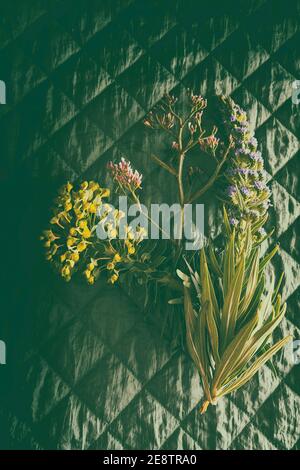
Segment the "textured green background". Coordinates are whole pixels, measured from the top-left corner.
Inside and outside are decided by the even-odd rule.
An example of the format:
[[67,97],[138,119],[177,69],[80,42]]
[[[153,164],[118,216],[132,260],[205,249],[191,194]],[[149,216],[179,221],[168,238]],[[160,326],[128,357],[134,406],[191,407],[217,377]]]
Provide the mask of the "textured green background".
[[106,162],[125,153],[145,175],[145,195],[156,202],[172,200],[173,188],[148,157],[153,148],[162,154],[166,151],[162,140],[144,129],[141,123],[146,112],[169,90],[180,93],[188,86],[206,95],[223,92],[229,94],[248,111],[263,151],[273,193],[272,217],[282,249],[274,268],[286,270],[284,296],[288,303],[287,317],[282,328],[299,338],[299,247],[296,243],[300,214],[299,167],[300,106],[291,105],[292,82],[300,77],[300,3],[292,0],[200,1],[79,0],[0,1],[0,78],[7,83],[7,106],[0,106],[0,160],[2,260],[0,338],[7,342],[7,366],[0,366],[0,448],[183,449],[300,449],[300,365],[293,367],[290,350],[278,356],[279,370],[277,378],[266,365],[244,389],[224,399],[203,416],[199,415],[199,403],[203,395],[195,369],[184,352],[172,349],[168,341],[161,338],[154,322],[145,323],[137,299],[127,295],[121,287],[111,288],[101,281],[93,288],[73,283],[66,285],[54,275],[43,261],[37,237],[47,218],[51,199],[59,185],[67,179],[103,178]]

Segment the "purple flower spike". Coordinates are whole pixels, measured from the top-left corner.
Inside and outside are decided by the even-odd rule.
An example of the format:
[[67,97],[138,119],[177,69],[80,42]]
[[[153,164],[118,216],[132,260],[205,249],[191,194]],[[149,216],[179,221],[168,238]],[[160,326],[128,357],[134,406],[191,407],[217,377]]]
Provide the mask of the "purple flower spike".
[[243,186],[245,187],[241,187],[241,190],[242,194],[246,195],[247,197],[250,193],[250,191],[247,187]]
[[253,147],[255,147],[257,146],[257,139],[253,136],[252,138],[251,136],[250,143]]
[[259,190],[262,190],[266,188],[266,186],[264,182],[259,181],[255,181],[254,184],[255,188]]
[[236,194],[237,190],[235,186],[232,185],[228,187],[228,195],[230,196],[234,196],[232,195]]
[[258,152],[250,152],[249,157],[250,155],[250,158],[254,161],[263,163],[263,158],[262,160],[261,152],[257,151]]
[[228,219],[230,220],[229,221],[231,225],[236,226],[238,224],[238,220],[236,218],[232,217]]
[[236,173],[246,176],[249,172],[250,171],[246,168],[238,168],[237,170],[236,168]]

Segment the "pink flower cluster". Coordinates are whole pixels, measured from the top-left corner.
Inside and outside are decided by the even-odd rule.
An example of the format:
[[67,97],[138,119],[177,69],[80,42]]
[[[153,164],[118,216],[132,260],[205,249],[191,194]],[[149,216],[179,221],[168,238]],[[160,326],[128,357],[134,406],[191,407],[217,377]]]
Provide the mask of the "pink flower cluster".
[[210,148],[215,149],[218,145],[219,141],[218,137],[217,139],[213,133],[212,135],[208,136],[207,140],[207,144]]
[[191,94],[191,100],[193,105],[199,109],[203,109],[207,107],[207,100],[202,97],[201,95],[197,95]]
[[111,173],[113,178],[123,187],[128,190],[134,191],[141,188],[142,179],[142,175],[137,170],[133,170],[130,162],[126,160],[126,159],[122,157],[120,163],[114,163],[110,161],[107,166]]
[[218,146],[219,142],[219,138],[216,137],[215,134],[217,131],[217,129],[214,129],[212,134],[202,139],[200,137],[199,141],[200,147],[205,151],[210,151],[214,154]]

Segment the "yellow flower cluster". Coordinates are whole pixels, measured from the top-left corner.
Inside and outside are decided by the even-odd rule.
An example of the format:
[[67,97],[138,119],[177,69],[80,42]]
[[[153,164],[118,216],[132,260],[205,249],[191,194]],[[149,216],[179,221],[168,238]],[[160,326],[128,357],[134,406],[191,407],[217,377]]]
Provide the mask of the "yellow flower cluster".
[[84,272],[84,274],[89,284],[94,284],[95,280],[94,271],[97,265],[97,260],[95,260],[92,258],[86,268]]
[[119,266],[121,263],[126,264],[130,264],[134,260],[132,256],[136,254],[139,243],[146,237],[146,230],[142,227],[137,227],[135,234],[130,226],[126,224],[124,227],[125,234],[125,238],[123,239],[119,237],[120,227],[119,223],[124,214],[118,210],[114,210],[113,215],[113,223],[111,222],[105,223],[107,219],[104,219],[104,229],[108,236],[110,243],[106,250],[106,253],[109,258],[106,267],[109,273],[109,282],[113,284],[119,279]]
[[89,240],[92,235],[92,229],[98,208],[102,205],[102,198],[109,197],[109,190],[106,188],[101,188],[99,184],[93,181],[88,182],[86,181],[80,185],[78,191],[74,191],[72,183],[68,183],[61,188],[58,198],[56,200],[56,206],[54,210],[54,214],[50,221],[51,229],[45,231],[43,236],[44,242],[44,246],[48,248],[45,258],[59,265],[60,272],[67,282],[71,279],[72,272],[91,242]]
[[[125,226],[125,239],[119,238],[119,231],[120,221],[125,214],[118,210],[111,207],[104,199],[110,196],[109,189],[100,187],[99,183],[92,181],[84,181],[76,191],[72,184],[68,183],[62,187],[56,200],[49,228],[43,232],[42,238],[46,252],[46,257],[59,271],[61,275],[66,281],[70,280],[75,271],[81,272],[88,283],[93,284],[101,272],[106,270],[109,276],[108,280],[113,284],[118,280],[121,264],[128,264],[133,263],[132,255],[136,253],[138,245],[146,235],[141,227],[134,234],[130,226]],[[99,239],[97,235],[97,229],[98,224],[102,225],[107,235],[107,239]]]

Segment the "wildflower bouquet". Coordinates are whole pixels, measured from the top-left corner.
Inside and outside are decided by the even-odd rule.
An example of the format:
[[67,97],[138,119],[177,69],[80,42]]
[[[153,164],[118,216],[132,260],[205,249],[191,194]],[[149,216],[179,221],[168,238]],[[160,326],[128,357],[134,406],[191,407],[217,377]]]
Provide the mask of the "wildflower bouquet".
[[[154,283],[169,288],[168,292],[178,294],[168,302],[183,313],[187,349],[201,376],[205,397],[201,412],[220,398],[244,385],[264,363],[289,341],[289,336],[272,345],[272,333],[284,316],[286,308],[279,293],[283,274],[278,282],[271,280],[271,288],[267,289],[267,265],[278,250],[278,245],[263,257],[261,243],[271,236],[263,229],[267,221],[270,198],[263,162],[245,112],[228,97],[221,97],[219,101],[223,118],[223,134],[213,125],[204,125],[203,119],[207,101],[199,95],[189,94],[187,111],[180,113],[177,108],[177,100],[168,94],[144,120],[144,125],[152,130],[165,132],[170,141],[171,156],[168,160],[152,154],[152,159],[172,177],[176,179],[180,212],[179,236],[163,241],[148,240],[148,234],[143,225],[128,223],[122,210],[114,208],[110,203],[116,194],[126,195],[135,203],[144,218],[149,218],[141,203],[139,193],[142,188],[142,175],[123,157],[120,162],[109,162],[107,170],[111,177],[112,189],[106,188],[94,181],[84,182],[76,186],[68,183],[60,190],[49,225],[42,237],[46,252],[46,257],[68,282],[76,271],[85,278],[92,285],[102,272],[107,272],[109,283],[115,283],[121,275],[132,276],[141,284]],[[199,200],[214,184],[223,207],[223,222],[225,230],[218,245],[212,240],[196,252],[184,251],[185,206]],[[198,176],[204,173],[199,166],[192,164],[195,151],[214,163],[213,168],[200,184]]]

